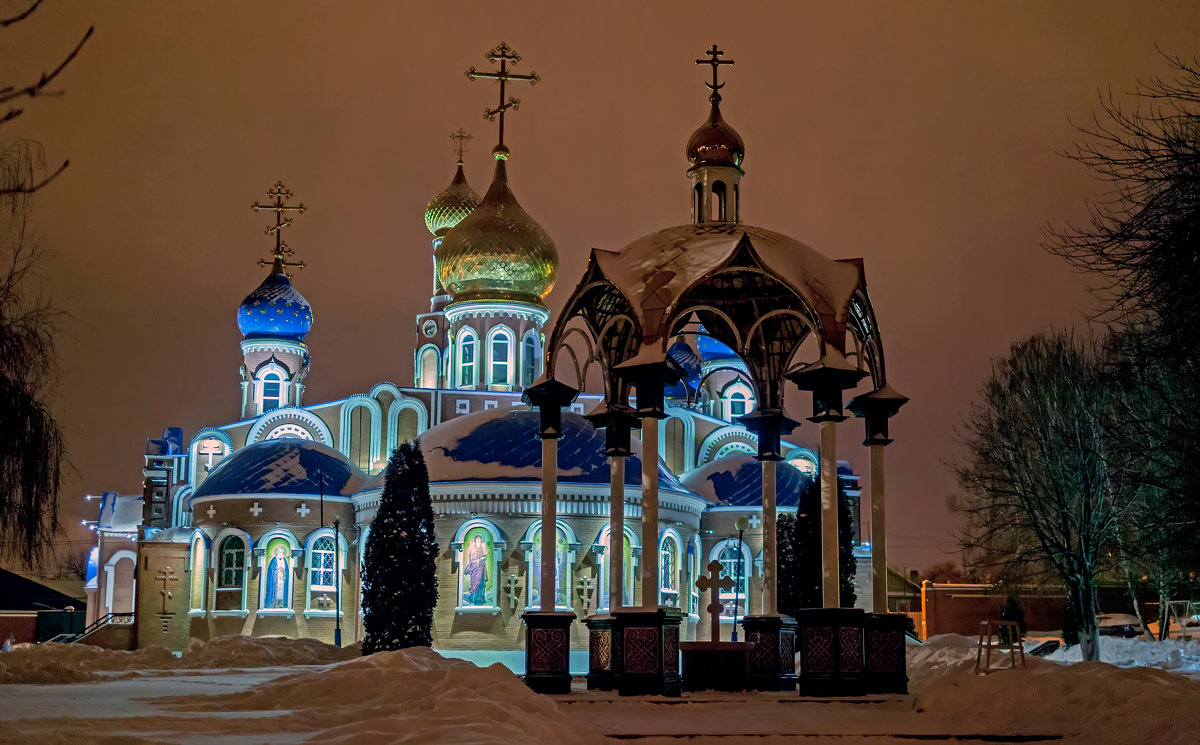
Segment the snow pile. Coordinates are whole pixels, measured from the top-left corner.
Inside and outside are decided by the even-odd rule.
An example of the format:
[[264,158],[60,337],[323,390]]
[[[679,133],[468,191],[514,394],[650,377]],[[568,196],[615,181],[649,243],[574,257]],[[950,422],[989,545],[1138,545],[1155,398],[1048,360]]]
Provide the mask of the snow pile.
[[[1200,672],[1200,641],[1190,640],[1185,642],[1173,640],[1148,641],[1140,637],[1130,639],[1102,635],[1100,639],[1100,660],[1119,667],[1151,667],[1178,672]],[[1061,648],[1044,658],[1052,661],[1064,663],[1076,663],[1082,661],[1081,650],[1077,644],[1067,648]]]
[[932,682],[917,697],[913,708],[923,717],[954,723],[965,732],[997,732],[1032,735],[1063,735],[1065,743],[1098,743],[1145,742],[1160,745],[1192,744],[1200,727],[1200,685],[1168,672],[1143,667],[1127,669],[1097,662],[1062,665],[1041,662],[1023,670],[1005,670],[981,677],[970,672],[948,675]]
[[48,642],[40,645],[18,648],[0,656],[0,683],[29,683],[44,684],[82,682],[96,680],[96,670],[115,671],[171,667],[176,662],[174,655],[164,647],[151,647],[132,652],[106,650],[95,646],[66,644]]
[[490,744],[499,742],[536,743],[540,745],[597,745],[605,739],[593,731],[583,730],[560,712],[555,701],[530,691],[514,674],[498,663],[484,669],[460,660],[445,658],[428,648],[419,647],[395,652],[383,652],[317,669],[305,670],[266,682],[247,693],[213,696],[181,705],[186,709],[217,712],[250,711],[282,711],[289,730],[317,730],[321,733],[313,738],[327,745],[339,743],[421,744],[450,741],[460,745]]
[[973,672],[976,664],[978,639],[956,634],[943,634],[931,637],[922,645],[907,645],[907,670],[910,692],[919,692],[935,680],[943,676],[963,672]]
[[98,671],[111,672],[146,670],[246,668],[301,665],[324,665],[361,656],[361,647],[357,644],[344,649],[312,639],[291,639],[283,637],[222,636],[206,642],[193,641],[181,657],[177,657],[164,647],[152,646],[132,652],[113,650],[82,644],[45,643],[16,649],[0,656],[0,683],[29,683],[34,684],[96,681]]

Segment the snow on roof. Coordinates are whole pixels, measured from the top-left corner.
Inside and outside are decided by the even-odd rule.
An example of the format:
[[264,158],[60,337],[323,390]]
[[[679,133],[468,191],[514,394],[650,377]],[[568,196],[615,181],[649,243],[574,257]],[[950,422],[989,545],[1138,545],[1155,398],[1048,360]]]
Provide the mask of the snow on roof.
[[[704,498],[713,506],[730,507],[756,507],[761,505],[762,489],[761,463],[752,455],[744,453],[736,453],[715,460],[691,472],[684,480],[684,486]],[[785,462],[777,462],[776,505],[782,507],[798,507],[800,494],[809,478],[798,469]]]
[[811,307],[839,313],[846,308],[859,279],[858,269],[850,264],[829,259],[810,247],[786,236],[761,228],[734,223],[705,223],[684,225],[665,229],[634,241],[618,253],[594,250],[593,257],[606,277],[629,299],[647,336],[660,326],[681,295],[705,275],[728,259],[745,235],[764,263],[792,286]]
[[96,527],[101,530],[115,532],[135,532],[142,522],[143,514],[143,499],[141,495],[120,495],[115,492],[104,492],[101,497],[101,505]]
[[239,494],[278,494],[348,496],[362,489],[367,479],[364,473],[341,453],[323,444],[295,438],[281,438],[253,444],[243,448],[218,464],[195,492],[192,499],[207,496]]
[[[539,414],[533,411],[498,408],[454,418],[428,430],[418,440],[425,455],[431,482],[486,481],[541,481],[541,447],[537,435],[539,428]],[[609,460],[603,455],[605,439],[603,432],[597,430],[581,415],[565,411],[562,415],[563,435],[558,444],[558,481],[571,483],[610,484]],[[627,459],[625,483],[630,486],[641,486],[641,442],[634,438],[632,444],[633,454]],[[687,490],[660,460],[659,467],[659,488],[683,492]]]

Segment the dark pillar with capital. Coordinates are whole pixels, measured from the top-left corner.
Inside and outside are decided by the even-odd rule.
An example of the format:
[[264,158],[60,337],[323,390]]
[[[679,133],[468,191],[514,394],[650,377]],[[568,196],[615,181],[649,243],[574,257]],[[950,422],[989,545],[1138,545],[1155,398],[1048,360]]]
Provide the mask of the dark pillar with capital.
[[890,614],[887,601],[887,567],[884,448],[892,442],[888,430],[888,421],[909,399],[885,383],[875,390],[856,397],[847,406],[857,416],[864,419],[866,434],[864,444],[869,448],[870,461],[871,526],[870,545],[872,556],[872,615],[867,618],[865,646],[866,658],[867,690],[871,693],[907,693],[907,683],[904,632],[906,618],[900,614]]
[[609,545],[607,550],[609,611],[588,617],[585,621],[589,631],[589,669],[587,677],[587,689],[612,690],[617,687],[622,667],[617,627],[614,623],[613,611],[619,610],[623,603],[624,575],[624,502],[625,460],[631,453],[631,430],[638,424],[633,409],[623,404],[614,404],[604,401],[585,417],[598,429],[605,431],[605,455],[609,458],[610,472],[610,506]]
[[761,408],[736,420],[758,436],[758,458],[762,467],[763,538],[763,601],[761,615],[746,616],[742,622],[746,641],[754,645],[749,656],[750,685],[757,690],[769,691],[794,690],[796,682],[794,659],[795,651],[795,619],[778,613],[777,599],[776,504],[776,465],[782,458],[780,451],[781,435],[790,434],[800,423],[787,417],[780,410]]
[[556,612],[555,607],[555,546],[557,494],[557,441],[562,436],[561,410],[575,400],[578,390],[545,376],[523,393],[523,401],[538,409],[540,417],[538,437],[542,440],[542,511],[541,526],[540,609],[521,615],[526,627],[525,680],[528,687],[540,693],[566,693],[570,692],[571,678],[569,669],[570,627],[575,618],[574,612]]
[[642,594],[640,607],[614,610],[614,638],[619,641],[619,653],[623,667],[617,684],[620,695],[681,695],[681,682],[679,672],[679,633],[682,614],[679,609],[658,607],[659,576],[658,555],[658,460],[658,424],[666,415],[664,409],[664,386],[680,381],[686,373],[676,361],[660,350],[646,350],[614,368],[621,381],[636,388],[636,416],[642,420],[642,554],[641,566]]

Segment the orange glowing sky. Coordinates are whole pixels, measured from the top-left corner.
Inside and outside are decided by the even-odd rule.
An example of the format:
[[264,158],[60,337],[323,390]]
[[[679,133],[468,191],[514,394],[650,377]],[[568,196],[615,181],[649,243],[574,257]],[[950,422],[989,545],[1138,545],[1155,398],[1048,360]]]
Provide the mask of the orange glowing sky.
[[[892,563],[919,569],[955,552],[945,501],[955,484],[943,462],[959,456],[953,429],[991,363],[1011,342],[1048,327],[1078,324],[1095,307],[1082,279],[1041,248],[1043,226],[1079,217],[1100,185],[1061,154],[1077,137],[1070,122],[1089,118],[1100,89],[1129,90],[1135,81],[1167,70],[1157,50],[1190,55],[1200,34],[1200,6],[1187,2],[659,2],[551,3],[402,2],[174,3],[49,1],[26,22],[3,31],[0,65],[7,84],[52,67],[91,24],[96,34],[60,80],[66,96],[32,102],[26,115],[0,131],[6,141],[29,136],[44,142],[50,162],[71,158],[69,170],[37,199],[38,231],[47,250],[46,287],[71,315],[62,336],[62,380],[53,405],[66,428],[74,472],[62,491],[66,524],[91,516],[81,496],[107,489],[138,493],[144,440],[172,424],[186,430],[233,421],[239,412],[237,304],[265,275],[255,263],[271,244],[250,204],[280,178],[309,206],[287,239],[309,266],[295,280],[316,311],[306,402],[339,398],[383,380],[411,383],[413,316],[428,307],[432,260],[422,209],[454,172],[449,132],[461,126],[475,134],[467,175],[477,191],[486,188],[494,129],[480,118],[496,90],[462,74],[500,40],[507,40],[543,78],[508,121],[509,176],[520,201],[556,241],[563,263],[549,305],[556,310],[579,278],[590,247],[613,248],[689,217],[684,142],[707,113],[706,72],[692,63],[715,40],[737,64],[724,70],[724,115],[746,140],[743,219],[795,237],[834,258],[862,257],[887,348],[889,381],[913,400],[894,422],[889,451],[889,525]],[[866,472],[859,421],[842,426],[840,452]]]

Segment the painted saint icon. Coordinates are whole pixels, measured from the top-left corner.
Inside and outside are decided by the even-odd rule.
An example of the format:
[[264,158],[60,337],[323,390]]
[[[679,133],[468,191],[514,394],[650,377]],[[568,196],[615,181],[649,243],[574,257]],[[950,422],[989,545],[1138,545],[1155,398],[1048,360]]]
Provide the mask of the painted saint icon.
[[[558,528],[556,535],[554,564],[555,578],[554,597],[556,607],[570,607],[569,588],[563,578],[569,578],[568,553],[569,549],[566,537],[562,530]],[[531,562],[529,568],[531,582],[530,607],[539,607],[541,602],[541,531],[539,527],[532,536]]]
[[484,528],[478,527],[468,531],[464,538],[462,551],[461,606],[490,607],[495,605],[495,581],[491,565],[493,553],[493,542],[491,534]]
[[291,570],[290,547],[285,539],[275,539],[268,544],[267,555],[270,556],[264,574],[264,597],[263,608],[290,608],[290,588]]

